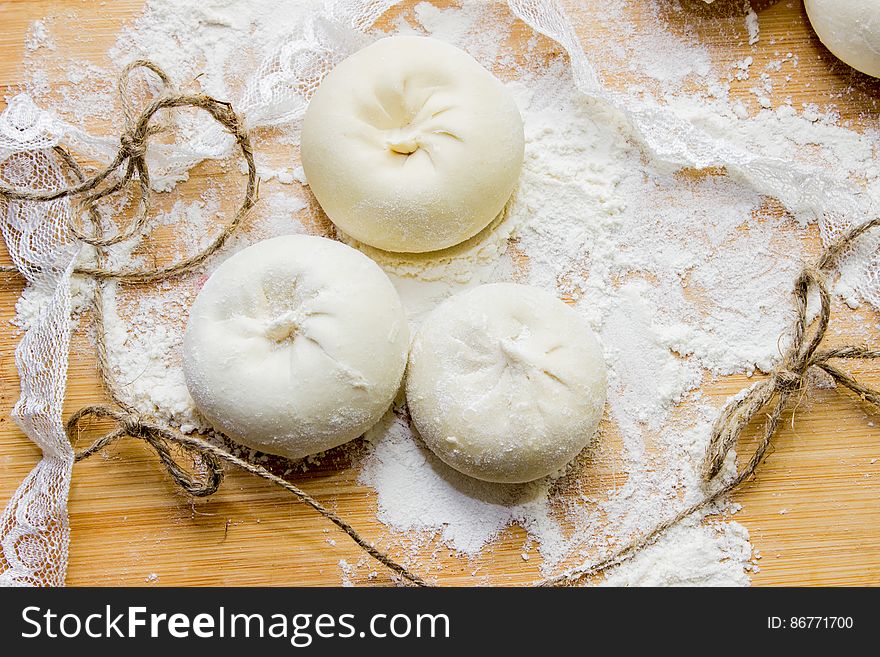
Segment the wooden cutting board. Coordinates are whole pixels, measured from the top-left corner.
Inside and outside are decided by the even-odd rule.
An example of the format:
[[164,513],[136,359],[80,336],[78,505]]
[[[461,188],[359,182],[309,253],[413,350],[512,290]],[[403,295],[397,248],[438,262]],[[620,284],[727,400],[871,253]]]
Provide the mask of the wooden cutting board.
[[[357,580],[374,568],[344,534],[283,492],[251,476],[231,470],[221,491],[210,499],[193,502],[174,490],[153,454],[132,440],[75,467],[69,507],[72,535],[68,583],[72,585],[262,585],[340,584],[340,560],[356,566]],[[735,518],[747,527],[760,557],[754,585],[880,585],[880,415],[842,392],[824,389],[811,391],[791,422],[790,414],[757,478],[733,496],[744,508]],[[747,56],[754,57],[753,72],[790,51],[800,59],[791,80],[775,89],[774,102],[790,97],[796,108],[803,103],[834,104],[851,127],[877,126],[880,84],[836,61],[812,34],[800,1],[752,2],[760,17],[760,42],[748,45],[740,1],[719,0],[708,9],[698,0],[658,2],[665,19],[709,44],[718,67],[726,67]],[[48,17],[61,53],[102,63],[121,25],[141,11],[141,1],[41,0],[0,2],[0,84],[14,87],[23,77],[26,34],[33,20]],[[39,452],[8,418],[19,391],[13,353],[20,336],[9,323],[22,285],[16,278],[0,278],[0,504],[4,503],[39,458]],[[295,479],[310,493],[331,506],[371,538],[382,537],[372,490],[356,484],[353,473],[338,459]],[[443,585],[468,584],[475,569],[496,584],[526,583],[538,577],[537,559],[522,560],[523,531],[513,527],[504,534],[492,552],[476,564],[448,558],[438,576]],[[80,339],[71,359],[66,413],[103,399],[88,343]],[[602,28],[602,17],[572,0],[566,5],[582,37]],[[704,392],[720,400],[751,382],[744,376],[730,376],[709,385]],[[754,80],[732,83],[731,95],[755,108]],[[859,372],[865,383],[880,384],[880,366]],[[879,318],[863,307],[857,320],[877,326]],[[519,23],[513,41],[530,37],[527,27]],[[388,583],[387,573],[377,565],[374,583]],[[626,75],[613,82],[626,85]],[[648,11],[639,20],[652,20]],[[806,237],[815,248],[816,237]]]

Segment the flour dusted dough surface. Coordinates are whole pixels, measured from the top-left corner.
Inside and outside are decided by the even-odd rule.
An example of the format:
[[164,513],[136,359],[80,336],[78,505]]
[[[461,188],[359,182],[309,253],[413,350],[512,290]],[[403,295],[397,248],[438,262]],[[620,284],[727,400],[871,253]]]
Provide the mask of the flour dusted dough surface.
[[503,210],[517,183],[523,159],[524,141],[522,121],[514,100],[501,83],[467,53],[447,43],[426,37],[397,36],[381,39],[340,63],[324,80],[309,104],[302,127],[301,158],[308,183],[328,217],[344,232],[362,242],[381,249],[400,252],[425,252],[453,246],[477,234]]
[[486,481],[511,483],[530,481],[555,472],[577,455],[590,441],[601,418],[606,394],[606,371],[601,347],[590,328],[575,311],[544,290],[524,285],[501,283],[481,286],[448,299],[428,316],[415,338],[409,358],[406,393],[412,420],[427,445],[446,463],[464,473]]
[[822,42],[834,55],[857,70],[875,77],[880,77],[880,0],[805,0],[805,5],[811,24]]
[[409,334],[401,302],[389,279],[373,261],[350,247],[328,239],[308,236],[284,236],[261,242],[239,252],[220,266],[205,284],[191,308],[184,341],[184,370],[187,386],[198,408],[217,429],[249,447],[295,459],[334,447],[359,436],[385,413],[399,388],[405,366]]

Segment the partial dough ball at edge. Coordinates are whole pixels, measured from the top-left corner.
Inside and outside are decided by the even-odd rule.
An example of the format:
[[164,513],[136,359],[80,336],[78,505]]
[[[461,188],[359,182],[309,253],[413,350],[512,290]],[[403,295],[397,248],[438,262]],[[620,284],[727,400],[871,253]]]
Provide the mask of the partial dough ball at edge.
[[839,59],[848,65],[868,75],[880,78],[880,4],[875,0],[805,0],[805,8],[812,27],[824,45]]

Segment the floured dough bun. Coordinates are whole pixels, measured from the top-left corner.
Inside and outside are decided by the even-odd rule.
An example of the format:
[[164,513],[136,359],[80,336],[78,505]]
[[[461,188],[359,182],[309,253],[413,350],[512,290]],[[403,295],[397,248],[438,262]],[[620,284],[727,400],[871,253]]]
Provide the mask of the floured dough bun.
[[248,447],[294,459],[338,446],[359,436],[384,414],[398,391],[406,363],[409,332],[401,302],[390,280],[373,261],[349,246],[327,239],[309,236],[284,236],[257,243],[229,258],[208,279],[191,308],[185,335],[183,365],[187,386],[197,407],[214,427]]
[[406,395],[413,423],[431,450],[448,465],[470,476],[492,482],[519,483],[533,480],[560,470],[590,442],[602,415],[606,392],[606,371],[602,350],[593,332],[576,312],[548,292],[529,286],[503,283],[483,285],[449,298],[429,315],[415,337],[408,363]]
[[348,235],[375,248],[399,252],[425,252],[449,247],[472,237],[491,222],[503,209],[516,185],[523,160],[524,145],[523,126],[516,104],[501,82],[464,51],[436,39],[413,36],[398,36],[381,39],[343,61],[325,78],[309,104],[302,127],[301,158],[308,183],[327,216]]
[[880,0],[805,0],[805,7],[813,28],[824,45],[837,57],[850,66],[862,72],[875,77],[880,77]]

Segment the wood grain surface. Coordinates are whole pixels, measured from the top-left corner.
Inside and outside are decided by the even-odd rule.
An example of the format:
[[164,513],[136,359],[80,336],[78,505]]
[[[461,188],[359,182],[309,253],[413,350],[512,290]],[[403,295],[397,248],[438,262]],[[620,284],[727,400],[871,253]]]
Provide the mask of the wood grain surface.
[[[363,561],[363,555],[341,532],[287,494],[256,478],[232,470],[220,492],[211,498],[194,502],[174,490],[152,452],[131,440],[75,467],[69,507],[72,533],[68,579],[69,585],[339,585],[341,559],[354,566],[356,580],[386,585],[390,580],[379,566]],[[880,585],[880,415],[841,391],[812,390],[788,419],[758,477],[735,495],[743,510],[735,518],[748,528],[760,559],[752,580],[755,585]],[[836,61],[811,33],[801,2],[752,2],[760,17],[760,42],[748,45],[740,2],[719,1],[707,9],[699,0],[657,1],[664,19],[710,46],[715,63],[722,68],[746,56],[753,56],[755,69],[789,51],[800,58],[790,80],[774,89],[774,100],[790,97],[796,108],[803,103],[834,104],[845,122],[857,130],[877,125],[880,84]],[[102,65],[121,25],[141,11],[141,1],[41,0],[0,3],[0,84],[14,89],[25,73],[25,39],[33,19],[50,18],[58,55],[90,59]],[[21,334],[10,324],[22,285],[13,277],[0,279],[0,505],[4,503],[39,458],[39,451],[8,418],[19,391],[13,352]],[[307,491],[333,507],[371,538],[381,538],[374,492],[358,484],[343,452],[296,479]],[[462,585],[480,581],[502,585],[530,582],[538,577],[538,560],[522,560],[523,531],[513,527],[503,535],[491,552],[474,562],[443,556],[443,569],[433,573],[443,585]],[[72,351],[66,413],[103,399],[88,341],[80,334]],[[602,18],[573,0],[566,4],[583,38],[602,30]],[[743,375],[707,382],[704,391],[719,401],[751,382]],[[863,307],[856,315],[840,312],[837,321],[858,329],[861,342],[865,325],[877,326],[879,318]],[[732,81],[730,94],[755,109],[754,81]],[[880,385],[880,367],[859,372],[864,381]],[[517,23],[513,41],[530,37],[527,27]],[[623,74],[611,82],[622,86],[632,80]],[[816,236],[805,237],[815,250]],[[194,178],[206,175],[204,169],[197,169]]]

